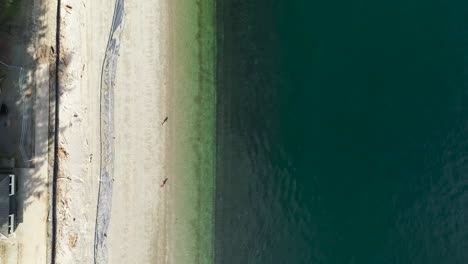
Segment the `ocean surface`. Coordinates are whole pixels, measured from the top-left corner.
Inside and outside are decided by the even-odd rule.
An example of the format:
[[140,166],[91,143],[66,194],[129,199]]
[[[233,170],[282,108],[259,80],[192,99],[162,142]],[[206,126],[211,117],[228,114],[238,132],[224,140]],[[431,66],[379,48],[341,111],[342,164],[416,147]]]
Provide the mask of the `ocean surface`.
[[216,147],[215,263],[236,263],[271,264],[275,263],[340,264],[445,264],[468,263],[468,1],[404,0],[354,1],[282,0],[217,0]]

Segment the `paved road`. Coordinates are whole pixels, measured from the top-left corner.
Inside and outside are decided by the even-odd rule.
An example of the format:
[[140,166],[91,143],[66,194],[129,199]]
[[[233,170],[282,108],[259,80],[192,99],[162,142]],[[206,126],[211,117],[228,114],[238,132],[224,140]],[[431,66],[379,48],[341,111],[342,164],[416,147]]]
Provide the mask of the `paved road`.
[[18,169],[14,171],[18,178],[18,216],[19,224],[15,236],[6,243],[8,250],[2,252],[9,256],[3,256],[10,261],[6,263],[46,263],[47,255],[47,233],[49,202],[48,173],[48,149],[44,147],[44,142],[47,142],[48,136],[49,98],[49,64],[42,64],[37,67],[35,74],[36,85],[35,116],[35,150],[34,167],[27,169]]

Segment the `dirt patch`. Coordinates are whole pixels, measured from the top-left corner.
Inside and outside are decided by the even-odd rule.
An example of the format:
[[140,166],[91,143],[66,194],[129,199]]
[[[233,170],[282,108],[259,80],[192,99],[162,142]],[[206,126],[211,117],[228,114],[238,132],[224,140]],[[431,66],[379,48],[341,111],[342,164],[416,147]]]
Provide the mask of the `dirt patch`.
[[33,91],[31,87],[27,87],[24,91],[24,96],[29,97],[31,96]]
[[58,155],[59,159],[64,159],[69,157],[69,153],[67,152],[63,146],[60,146],[59,148]]
[[75,235],[70,235],[69,240],[69,244],[71,248],[75,248],[77,243],[78,237],[78,235],[74,234]]

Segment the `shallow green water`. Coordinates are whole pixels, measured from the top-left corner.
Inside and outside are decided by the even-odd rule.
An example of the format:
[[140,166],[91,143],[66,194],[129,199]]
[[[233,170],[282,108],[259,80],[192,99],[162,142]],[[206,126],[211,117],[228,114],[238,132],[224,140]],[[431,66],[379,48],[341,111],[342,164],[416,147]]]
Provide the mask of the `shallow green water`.
[[170,86],[173,90],[169,91],[172,99],[170,111],[174,114],[169,117],[173,130],[172,143],[171,166],[174,170],[169,181],[174,181],[175,213],[177,218],[173,227],[175,246],[173,252],[176,263],[212,263],[214,258],[213,242],[214,238],[214,217],[215,139],[215,107],[216,93],[214,84],[215,72],[215,40],[214,3],[210,0],[198,1],[175,1],[171,3],[175,17],[171,18],[173,22],[171,27],[173,31],[172,47],[174,60],[170,70],[174,77]]

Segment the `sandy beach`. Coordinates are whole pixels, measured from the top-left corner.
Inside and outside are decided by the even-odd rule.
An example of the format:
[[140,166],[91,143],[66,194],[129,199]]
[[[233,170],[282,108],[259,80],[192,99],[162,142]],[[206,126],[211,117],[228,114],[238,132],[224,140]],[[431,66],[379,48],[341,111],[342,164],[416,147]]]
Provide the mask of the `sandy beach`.
[[[114,94],[109,113],[101,106],[102,71],[112,23],[115,1],[83,1],[78,4],[70,0],[63,0],[61,8],[60,51],[60,134],[59,173],[57,181],[57,240],[55,249],[57,263],[92,263],[97,255],[96,263],[210,263],[213,258],[213,242],[214,122],[214,52],[212,2],[207,0],[201,4],[160,0],[128,1],[124,3],[123,24],[113,33],[120,52],[114,58],[116,73],[104,67],[106,76],[116,77],[108,83]],[[109,125],[113,125],[112,135],[108,138],[113,150],[113,170],[108,181],[100,177],[103,149],[108,144],[101,133]],[[107,195],[98,197],[100,185],[106,187]],[[96,226],[99,233],[99,243],[95,252],[95,238]],[[97,209],[100,217],[96,225]],[[165,187],[160,186],[167,177]]]
[[[56,263],[77,263],[79,259],[86,263],[92,263],[97,195],[99,180],[99,95],[100,71],[112,15],[112,3],[108,1],[88,1],[76,5],[70,1],[62,1],[60,9],[61,14],[60,35],[60,64],[59,75],[60,97],[59,120],[60,133],[58,137],[59,143],[59,171],[57,179],[57,220]],[[95,14],[98,10],[100,15]]]
[[[161,123],[165,116],[166,77],[165,73],[166,61],[163,53],[164,45],[165,6],[165,1],[154,1],[125,2],[125,19],[115,82],[115,133],[114,137],[115,157],[114,185],[110,225],[107,235],[108,263],[168,263],[166,225],[165,197],[170,187],[159,188],[165,176],[164,156],[165,130]],[[101,70],[113,15],[115,1],[84,1],[79,4],[73,1],[62,1],[61,54],[62,68],[60,78],[62,94],[60,101],[60,145],[63,152],[60,161],[60,173],[58,181],[58,194],[57,263],[93,263],[96,210],[100,168],[100,96]]]
[[167,54],[164,40],[167,36],[166,28],[167,12],[166,1],[126,1],[125,6],[125,18],[115,85],[115,142],[114,185],[110,226],[108,235],[109,263],[133,263],[136,259],[140,263],[169,263],[167,239],[167,206],[167,196],[170,189],[170,182],[161,189],[160,185],[167,175],[165,156],[167,124],[161,125],[166,116],[167,79],[171,76],[166,74]]

